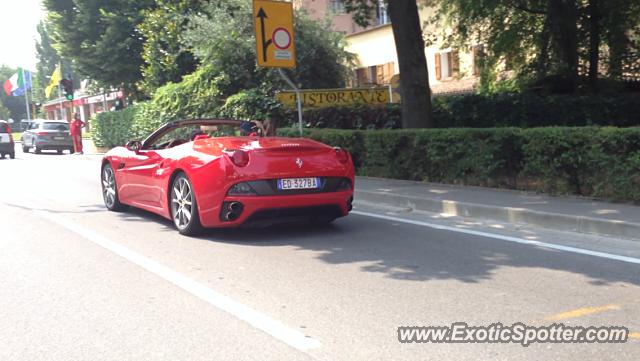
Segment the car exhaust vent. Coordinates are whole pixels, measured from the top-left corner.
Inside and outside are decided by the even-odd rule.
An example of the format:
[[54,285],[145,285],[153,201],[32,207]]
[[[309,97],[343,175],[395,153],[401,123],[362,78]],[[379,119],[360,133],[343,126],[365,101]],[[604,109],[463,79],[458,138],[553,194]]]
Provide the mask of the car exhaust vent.
[[244,208],[242,203],[235,201],[230,202],[223,202],[223,203],[220,215],[221,220],[227,222],[232,222],[238,219],[242,213]]

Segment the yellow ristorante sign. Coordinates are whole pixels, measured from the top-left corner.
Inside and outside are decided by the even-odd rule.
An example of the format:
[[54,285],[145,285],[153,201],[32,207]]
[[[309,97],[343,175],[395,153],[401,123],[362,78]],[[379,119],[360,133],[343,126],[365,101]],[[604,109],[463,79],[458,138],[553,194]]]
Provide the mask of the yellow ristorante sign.
[[[305,90],[301,91],[302,105],[307,108],[332,106],[353,105],[359,104],[368,105],[383,104],[390,103],[390,92],[388,87],[378,87],[376,88],[333,89],[313,90]],[[295,92],[279,92],[276,97],[284,106],[293,108],[296,104]]]

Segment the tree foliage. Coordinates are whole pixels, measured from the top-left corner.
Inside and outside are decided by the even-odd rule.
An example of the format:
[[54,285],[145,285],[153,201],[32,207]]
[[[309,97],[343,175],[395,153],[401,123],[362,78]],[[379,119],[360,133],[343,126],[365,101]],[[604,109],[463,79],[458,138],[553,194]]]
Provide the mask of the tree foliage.
[[[77,76],[77,72],[74,68],[71,60],[61,58],[54,46],[55,43],[50,34],[52,26],[45,21],[41,21],[37,27],[39,38],[36,42],[36,55],[38,60],[36,64],[36,73],[34,78],[32,91],[33,97],[32,101],[38,103],[43,103],[47,101],[45,89],[50,83],[50,78],[57,66],[61,66],[61,73],[63,77],[72,79],[77,86],[80,81]],[[50,98],[56,98],[60,95],[56,91],[50,95]]]
[[197,0],[156,0],[157,7],[144,11],[144,20],[137,27],[144,39],[142,56],[144,61],[142,72],[143,79],[139,82],[140,88],[147,94],[151,94],[159,87],[169,82],[179,82],[184,75],[192,73],[197,68],[197,62],[190,50],[184,47],[183,33],[188,21],[188,15],[198,13],[205,1]]
[[554,79],[558,91],[571,92],[575,90],[581,76],[591,71],[593,76],[597,75],[601,42],[605,43],[609,53],[607,64],[609,76],[619,77],[622,62],[629,49],[629,31],[640,22],[640,3],[622,0],[498,0],[484,1],[462,0],[438,0],[433,4],[440,9],[436,17],[454,30],[448,38],[450,42],[461,46],[476,43],[484,44],[485,77],[495,75],[495,65],[501,62],[519,75],[519,79],[529,83],[545,79]]
[[61,60],[53,46],[54,43],[49,34],[49,26],[45,21],[41,21],[37,26],[37,30],[39,35],[39,39],[36,43],[36,55],[38,60],[36,66],[37,73],[34,80],[34,90],[34,98],[39,102],[43,102],[45,99],[44,89],[49,85],[50,77],[53,73],[57,65]]
[[[39,52],[42,56],[40,84],[44,85],[46,76],[52,73],[57,56],[70,61],[81,76],[97,81],[98,85],[108,87],[123,87],[138,97],[152,96],[163,85],[180,83],[185,75],[193,73],[202,61],[209,68],[198,74],[215,74],[216,87],[224,97],[232,95],[244,89],[261,88],[265,94],[281,87],[280,80],[272,71],[256,68],[251,3],[243,0],[219,0],[215,1],[193,0],[121,0],[111,1],[85,0],[43,0],[48,12],[48,24],[41,26],[41,40]],[[304,87],[317,87],[322,88],[343,86],[350,73],[350,63],[352,56],[345,51],[342,36],[329,30],[328,23],[318,24],[302,13],[297,13],[296,20],[298,67],[292,73],[293,78]]]
[[44,0],[43,3],[48,11],[48,18],[53,28],[51,35],[55,42],[55,46],[60,56],[73,61],[74,65],[81,74],[106,86],[121,87],[132,90],[141,77],[143,38],[136,27],[142,22],[145,10],[155,8],[155,0],[116,0],[108,1],[86,0]]
[[0,102],[0,119],[5,120],[10,118],[11,117],[11,113],[8,108],[7,108],[2,104]]
[[[188,28],[184,36],[187,45],[201,62],[211,67],[213,71],[206,74],[216,74],[218,88],[223,98],[235,94],[245,89],[260,88],[267,94],[285,86],[275,71],[257,67],[251,3],[247,1],[235,0],[228,0],[219,2],[213,2],[203,7],[203,13],[190,16]],[[297,67],[290,72],[292,78],[303,88],[334,88],[343,86],[350,73],[350,67],[353,56],[344,50],[344,42],[342,36],[329,30],[329,24],[312,21],[304,12],[296,12],[294,24]]]

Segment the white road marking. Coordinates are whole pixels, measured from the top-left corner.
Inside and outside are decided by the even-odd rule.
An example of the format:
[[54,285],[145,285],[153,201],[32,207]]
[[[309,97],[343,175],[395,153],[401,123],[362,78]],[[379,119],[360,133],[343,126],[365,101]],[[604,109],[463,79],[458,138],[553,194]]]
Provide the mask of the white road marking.
[[320,347],[321,343],[286,325],[279,321],[261,313],[222,294],[165,266],[110,240],[103,236],[68,219],[46,211],[33,211],[39,215],[63,227],[112,252],[179,287],[197,297],[262,331],[283,342],[303,352]]
[[636,258],[595,251],[573,247],[531,240],[492,233],[459,228],[431,223],[372,213],[354,210],[350,213],[386,220],[432,228],[440,230],[444,230],[497,239],[517,243],[552,249],[574,253],[609,259],[636,264],[640,264],[640,259]]

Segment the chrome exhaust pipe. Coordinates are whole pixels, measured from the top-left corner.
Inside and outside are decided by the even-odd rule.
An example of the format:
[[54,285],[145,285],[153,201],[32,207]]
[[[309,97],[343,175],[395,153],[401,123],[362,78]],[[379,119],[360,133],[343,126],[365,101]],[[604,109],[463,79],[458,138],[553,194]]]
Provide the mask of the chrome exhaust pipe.
[[236,213],[231,211],[225,214],[225,218],[229,221],[233,221],[237,219],[240,216]]
[[241,210],[242,206],[243,205],[239,202],[231,202],[229,205],[229,209],[233,212],[237,212]]

